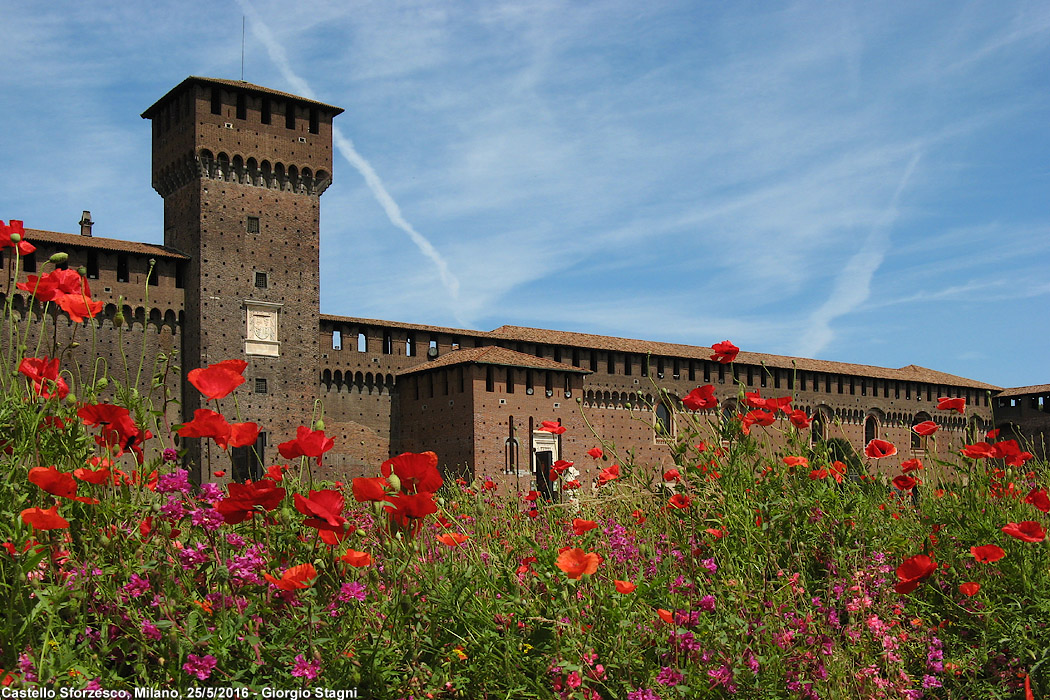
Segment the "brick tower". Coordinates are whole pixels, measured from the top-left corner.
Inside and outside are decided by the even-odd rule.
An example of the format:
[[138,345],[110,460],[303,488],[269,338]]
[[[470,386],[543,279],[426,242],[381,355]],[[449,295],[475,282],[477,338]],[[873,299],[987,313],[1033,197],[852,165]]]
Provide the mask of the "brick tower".
[[[181,364],[183,376],[191,369],[231,358],[247,360],[246,386],[238,389],[241,419],[258,422],[263,432],[254,449],[233,450],[233,478],[256,478],[260,467],[276,455],[276,444],[294,437],[296,426],[309,424],[318,389],[319,272],[319,198],[332,180],[332,120],[343,109],[240,81],[189,77],[141,114],[152,122],[152,185],[164,200],[164,243],[190,256],[180,283],[186,289]],[[231,465],[212,440],[192,441],[190,457],[198,478]],[[188,419],[205,403],[198,391],[183,380],[183,416]],[[224,413],[231,422],[236,420],[231,399],[223,400]]]

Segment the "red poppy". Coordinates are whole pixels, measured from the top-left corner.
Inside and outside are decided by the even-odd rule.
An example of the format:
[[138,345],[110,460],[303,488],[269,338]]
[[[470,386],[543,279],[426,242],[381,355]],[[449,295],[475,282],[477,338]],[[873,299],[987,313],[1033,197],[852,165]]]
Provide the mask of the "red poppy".
[[339,557],[339,559],[354,567],[364,567],[372,564],[372,558],[370,554],[366,552],[357,551],[349,548],[346,553]]
[[[19,220],[10,220],[6,226],[0,219],[0,249],[9,247],[13,247],[17,249],[18,255],[23,257],[33,253],[37,248],[25,240],[23,222]],[[17,234],[21,240],[16,242],[12,240],[13,234]]]
[[151,432],[140,429],[134,422],[126,408],[109,404],[90,404],[82,406],[77,413],[85,425],[101,427],[100,435],[95,438],[97,444],[111,448],[116,448],[118,456],[128,449],[134,451],[141,464],[141,443],[153,436]]
[[973,546],[970,550],[976,561],[980,563],[993,563],[1001,559],[1005,556],[1005,551],[997,545],[991,544],[980,546]]
[[637,589],[637,585],[631,582],[619,580],[614,580],[614,584],[616,591],[622,594],[628,594],[632,593]]
[[389,485],[388,481],[384,478],[376,477],[373,478],[363,477],[352,479],[352,490],[355,501],[360,502],[380,502],[386,500],[386,489]]
[[231,482],[228,486],[228,496],[215,506],[216,510],[221,513],[228,524],[237,524],[255,514],[257,505],[267,511],[271,511],[278,507],[286,495],[285,489],[276,486],[274,482],[268,479],[262,479],[258,481],[241,484]]
[[993,429],[986,434],[986,439],[992,440],[998,437],[1000,433],[1000,429]]
[[308,497],[304,497],[300,494],[294,494],[293,498],[295,507],[301,514],[309,516],[304,522],[306,526],[327,530],[344,530],[343,526],[347,521],[341,515],[344,505],[344,498],[341,492],[329,489],[319,491],[311,490]]
[[1041,489],[1033,488],[1025,497],[1024,502],[1032,505],[1039,510],[1045,513],[1050,513],[1050,499],[1046,489]]
[[180,437],[195,438],[212,438],[222,450],[227,448],[230,436],[230,426],[223,415],[209,409],[195,409],[193,420],[182,425],[178,432]]
[[662,479],[666,482],[677,482],[680,480],[681,476],[678,470],[673,468],[664,472]]
[[20,512],[20,516],[24,523],[38,530],[64,529],[69,527],[69,522],[57,514],[57,505],[47,509],[35,508],[28,508]]
[[725,536],[727,530],[720,528],[706,528],[705,532],[710,535],[716,539],[720,539]]
[[1022,452],[1016,440],[1005,440],[994,445],[994,453],[996,458],[1004,459],[1007,465],[1019,467],[1023,466],[1028,460],[1033,458],[1033,454],[1029,452]]
[[570,548],[566,547],[561,550],[556,561],[557,567],[567,574],[570,579],[580,579],[582,575],[593,575],[604,559],[598,554],[593,552],[587,553],[579,548]]
[[63,400],[69,393],[68,385],[58,372],[59,364],[59,358],[52,359],[45,356],[44,358],[24,358],[18,368],[21,373],[31,380],[34,393],[46,399],[56,395]]
[[49,493],[64,498],[73,498],[77,491],[77,485],[71,474],[58,471],[56,467],[52,466],[47,468],[37,467],[29,469],[28,480]]
[[754,392],[746,392],[744,396],[744,403],[751,408],[756,409],[765,409],[767,405],[766,399],[760,396],[760,391]]
[[828,476],[828,471],[822,468],[820,469],[814,469],[809,473],[809,478],[814,481],[823,479]]
[[445,533],[436,537],[437,540],[450,547],[457,547],[461,545],[469,539],[469,536],[461,533]]
[[843,476],[847,473],[847,466],[843,462],[835,460],[830,466],[830,472],[837,483],[841,484],[843,480]]
[[78,468],[73,471],[73,476],[82,481],[96,485],[104,484],[111,478],[110,469],[103,467],[96,470],[92,470],[87,468]]
[[966,445],[960,454],[972,459],[988,459],[995,458],[996,455],[994,446],[986,442],[979,442],[972,445]]
[[190,371],[187,376],[188,381],[210,400],[216,400],[226,397],[237,387],[246,381],[242,375],[248,364],[242,360],[231,359],[210,365],[205,368],[197,368]]
[[798,456],[785,456],[782,461],[789,467],[802,467],[804,468],[809,466],[807,457]]
[[271,465],[267,470],[267,472],[263,478],[270,479],[275,482],[279,482],[283,481],[283,473],[288,469],[288,465]]
[[495,482],[490,479],[486,479],[483,483],[480,490],[483,491],[488,491],[495,490],[497,486]]
[[562,488],[565,490],[576,490],[581,487],[581,483],[578,480],[574,479],[564,483]]
[[1026,542],[1035,543],[1043,541],[1046,535],[1044,528],[1037,521],[1023,521],[1019,523],[1010,522],[1001,529],[1004,533]]
[[669,610],[663,609],[657,609],[657,614],[660,619],[669,624],[674,624],[673,615]]
[[953,410],[961,414],[965,414],[965,409],[966,399],[963,397],[956,398],[944,397],[939,397],[937,408],[939,410]]
[[634,509],[631,514],[635,519],[637,525],[641,525],[645,523],[647,519],[641,510]]
[[920,436],[928,436],[933,434],[938,431],[939,427],[936,423],[931,420],[927,420],[913,426],[913,430]]
[[92,318],[98,315],[103,309],[103,302],[94,300],[79,294],[67,294],[58,292],[55,301],[58,306],[69,315],[71,321],[78,323],[82,323],[86,318]]
[[895,487],[903,491],[909,491],[915,487],[920,481],[906,475],[900,475],[893,479],[892,483],[893,483]]
[[794,409],[788,416],[791,423],[800,430],[808,428],[812,422],[809,417],[802,409]]
[[788,397],[770,398],[766,400],[766,409],[774,413],[780,412],[789,413],[790,405],[793,400],[789,395]]
[[[322,455],[334,447],[334,438],[326,438],[323,431],[311,431],[308,427],[300,426],[297,430],[297,435],[295,439],[278,445],[278,451],[286,459],[295,459],[301,457],[311,457],[316,458],[317,464],[321,466]],[[387,472],[384,476],[390,476]]]
[[966,582],[959,585],[960,592],[969,597],[974,596],[981,588],[980,584],[973,582]]
[[750,434],[750,427],[756,424],[762,426],[767,426],[772,425],[775,421],[775,414],[764,410],[757,409],[751,411],[741,419],[742,431],[746,434]]
[[542,421],[541,426],[536,430],[542,432],[548,432],[556,435],[560,435],[566,432],[567,429],[557,421]]
[[901,463],[902,472],[905,474],[915,471],[921,470],[923,468],[923,464],[919,458],[912,458]]
[[216,478],[221,478],[225,476],[226,472],[225,470],[215,470],[212,475]]
[[619,478],[620,468],[618,464],[614,464],[609,467],[600,471],[599,476],[599,486],[602,486],[610,482]]
[[917,588],[922,580],[926,578],[936,571],[938,564],[928,556],[922,554],[911,557],[903,561],[896,571],[899,582],[895,587],[896,592],[903,594],[909,593]]
[[723,364],[728,364],[734,361],[740,349],[728,340],[714,344],[712,347],[713,354],[710,359]]
[[668,507],[674,509],[684,509],[689,507],[691,503],[690,498],[684,494],[674,494],[669,500]]
[[577,519],[572,520],[572,523],[574,534],[578,536],[598,527],[598,523],[589,520]]
[[523,500],[527,502],[536,502],[539,497],[539,492],[534,490],[530,490],[524,497],[523,495]]
[[406,452],[384,462],[381,466],[381,474],[386,477],[394,474],[401,480],[401,490],[406,493],[430,492],[434,493],[442,486],[443,480],[438,469],[438,456],[432,451],[420,453],[412,453]]
[[88,280],[80,275],[77,271],[68,269],[57,269],[41,276],[33,275],[28,275],[25,282],[17,283],[17,288],[29,292],[37,299],[42,302],[57,301],[60,295],[65,294],[90,297],[90,290]]
[[289,568],[283,572],[281,579],[277,579],[268,573],[264,573],[264,578],[282,590],[287,591],[302,589],[309,587],[317,576],[317,572],[313,565],[309,563],[294,566]]
[[603,458],[603,452],[601,448],[595,447],[587,451],[587,454],[591,457],[597,460]]
[[574,462],[563,460],[558,460],[551,466],[551,470],[558,475],[563,474],[567,470],[574,465]]
[[894,455],[897,453],[897,448],[890,442],[876,438],[870,441],[865,448],[865,455],[870,458],[877,459]]
[[432,492],[420,492],[416,494],[409,494],[401,493],[388,498],[392,505],[384,506],[391,521],[401,527],[409,529],[413,534],[421,528],[423,517],[437,512],[437,506],[433,499]]
[[709,409],[717,407],[718,402],[714,395],[715,390],[713,385],[705,385],[696,388],[684,397],[682,399],[683,406],[687,409],[693,411],[697,411]]

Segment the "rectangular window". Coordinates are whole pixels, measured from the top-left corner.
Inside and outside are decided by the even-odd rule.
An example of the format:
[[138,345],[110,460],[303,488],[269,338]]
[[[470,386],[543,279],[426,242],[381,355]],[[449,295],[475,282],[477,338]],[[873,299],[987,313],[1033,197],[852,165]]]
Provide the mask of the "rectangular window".
[[552,373],[548,370],[545,374],[545,392],[548,397],[553,396],[553,386]]
[[260,217],[248,216],[247,218],[246,229],[247,233],[254,234],[260,233]]
[[507,366],[506,371],[506,393],[510,394],[514,393],[514,375],[513,368]]
[[262,477],[262,466],[266,463],[265,450],[267,439],[267,433],[260,432],[253,446],[235,447],[231,449],[231,458],[233,469],[233,479],[239,482],[243,482],[247,480],[256,481]]
[[220,90],[216,87],[212,87],[211,92],[211,113],[215,115],[220,115],[222,103]]
[[367,337],[364,332],[358,332],[357,346],[358,352],[367,352]]
[[806,391],[806,380],[805,373],[799,372],[799,391]]
[[238,93],[236,100],[236,118],[242,120],[246,119],[246,95],[243,93]]
[[261,114],[261,124],[271,124],[271,103],[270,99],[265,97],[262,99]]
[[494,392],[494,370],[491,365],[486,367],[486,392]]
[[861,395],[863,396],[867,396],[867,385],[868,383],[866,379],[862,379],[861,382]]
[[707,361],[703,361],[703,381],[706,383],[710,383],[711,380],[710,365]]
[[180,261],[176,263],[175,270],[175,286],[180,289],[185,288],[185,263]]
[[680,369],[680,360],[676,358],[673,361],[673,368],[672,373],[674,379],[679,379],[681,374]]
[[580,367],[580,352],[578,348],[574,348],[572,351],[572,365],[575,367]]
[[525,385],[526,383],[526,394],[531,395],[534,393],[534,387],[533,370],[526,370]]
[[87,265],[86,263],[87,277],[90,279],[99,279],[99,271],[98,256],[97,251],[89,250],[87,254]]
[[650,370],[649,360],[649,356],[647,355],[642,357],[641,364],[641,372],[642,376],[649,376]]
[[899,400],[900,396],[900,383],[898,382],[894,382],[894,398]]
[[159,264],[154,261],[154,264],[148,267],[148,274],[147,281],[150,286],[155,286],[159,285],[159,279],[160,275],[159,268]]
[[592,372],[597,372],[598,368],[598,355],[597,351],[590,351],[590,368]]
[[408,333],[406,339],[406,343],[405,352],[406,356],[411,357],[416,356],[416,346],[415,337],[413,333]]
[[624,376],[631,376],[633,373],[633,355],[625,352],[624,359]]
[[286,129],[295,130],[295,106],[290,102],[286,104],[285,123]]
[[266,378],[255,378],[255,393],[260,394],[264,394],[268,393],[267,380]]
[[35,253],[30,253],[22,258],[22,267],[24,272],[31,273],[37,272],[36,255]]
[[781,382],[781,372],[778,368],[773,370],[774,388],[779,389]]
[[768,379],[769,371],[767,367],[763,367],[760,373],[759,381],[760,387],[766,387]]
[[854,395],[855,393],[855,378],[851,377],[850,380],[850,392],[849,390],[850,395]]
[[746,371],[746,385],[752,386],[754,382],[753,379],[753,368],[749,366]]
[[268,274],[265,272],[256,271],[254,278],[254,286],[259,289],[264,289],[268,288]]
[[309,112],[309,133],[314,134],[319,134],[319,113],[317,108],[311,108]]
[[613,376],[616,372],[616,367],[614,354],[611,351],[607,353],[607,373]]
[[725,383],[725,365],[720,363],[719,362],[718,369],[718,381],[721,385]]
[[658,378],[663,378],[665,372],[664,359],[661,357],[657,357],[657,374]]
[[129,282],[129,264],[128,255],[118,254],[117,259],[117,282]]
[[340,330],[334,330],[332,334],[332,350],[341,350],[342,342],[342,335]]
[[691,359],[688,364],[688,381],[695,381],[695,362]]
[[837,379],[838,379],[837,384],[837,393],[842,394],[844,393],[844,379],[840,374]]
[[389,355],[393,354],[393,344],[392,335],[389,331],[384,333],[383,342],[383,354]]

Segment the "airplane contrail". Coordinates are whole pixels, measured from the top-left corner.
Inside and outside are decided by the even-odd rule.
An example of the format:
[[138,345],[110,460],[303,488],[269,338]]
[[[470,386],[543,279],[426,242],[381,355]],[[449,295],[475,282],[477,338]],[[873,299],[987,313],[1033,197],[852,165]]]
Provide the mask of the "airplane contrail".
[[803,357],[814,357],[830,343],[835,336],[830,324],[833,320],[854,310],[869,298],[872,277],[882,263],[889,246],[889,229],[896,217],[898,203],[921,157],[921,152],[915,154],[908,163],[893,195],[882,217],[874,223],[861,248],[842,267],[830,296],[810,317],[809,326],[803,336],[801,347],[796,352]]
[[[459,280],[451,271],[445,259],[427,238],[416,230],[404,217],[398,204],[390,194],[373,167],[356,149],[352,141],[337,128],[333,126],[333,139],[337,150],[362,176],[377,202],[381,205],[391,223],[406,233],[422,254],[432,262],[438,270],[442,283],[454,299],[458,299],[459,289]],[[290,83],[298,94],[313,100],[317,99],[309,84],[295,73],[283,48],[275,39],[267,26],[260,18],[248,0],[236,0],[242,9],[252,20],[252,32],[263,45],[286,81]]]

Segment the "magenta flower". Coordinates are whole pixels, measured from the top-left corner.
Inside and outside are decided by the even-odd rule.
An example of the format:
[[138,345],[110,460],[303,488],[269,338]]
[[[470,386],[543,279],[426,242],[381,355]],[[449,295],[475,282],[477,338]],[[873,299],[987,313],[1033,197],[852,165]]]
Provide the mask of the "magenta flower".
[[303,655],[300,654],[295,657],[291,674],[294,677],[306,678],[308,680],[315,680],[319,674],[321,663],[318,659],[311,662],[307,662]]
[[198,656],[194,654],[188,654],[187,661],[182,667],[187,674],[195,676],[200,680],[208,680],[217,663],[217,659],[213,655]]

